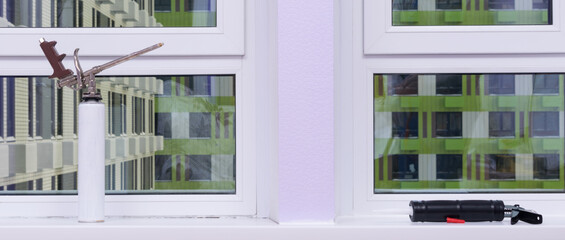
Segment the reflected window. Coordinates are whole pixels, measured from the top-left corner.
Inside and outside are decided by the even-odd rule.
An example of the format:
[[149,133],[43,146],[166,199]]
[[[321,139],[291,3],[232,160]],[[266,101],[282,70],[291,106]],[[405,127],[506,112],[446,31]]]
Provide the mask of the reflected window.
[[533,93],[536,94],[558,94],[559,92],[559,75],[557,74],[537,74],[533,75]]
[[192,138],[211,138],[211,114],[209,113],[203,113],[193,112],[195,113],[190,113],[189,126],[189,137]]
[[44,139],[49,139],[54,136],[53,133],[52,128],[54,124],[54,106],[52,105],[53,93],[53,80],[46,78],[36,78],[35,84],[36,98],[36,135]]
[[211,181],[212,164],[211,155],[188,155],[188,175],[184,175],[187,181]]
[[116,93],[112,93],[111,96],[111,114],[112,118],[111,125],[112,132],[115,136],[119,136],[125,133],[124,116],[125,118],[125,102],[123,102],[124,96],[123,94]]
[[546,0],[522,0],[518,1],[512,0],[422,0],[418,1],[402,0],[392,0],[392,26],[484,26],[507,25],[552,25],[552,1]]
[[158,79],[162,80],[163,86],[163,93],[158,95],[155,96],[157,97],[170,97],[172,94],[172,77],[170,76],[159,76]]
[[559,112],[531,112],[531,122],[532,136],[542,136],[559,137]]
[[166,139],[170,139],[172,137],[171,126],[172,121],[171,114],[170,112],[166,112],[160,113],[162,112],[158,112],[156,113],[155,114],[155,134],[161,136],[162,136]]
[[[82,0],[2,0],[0,4],[0,17],[8,21],[1,21],[0,27],[44,27],[63,28],[86,27],[211,27],[216,27],[217,0],[157,0],[153,1],[139,0],[86,1]],[[130,9],[132,3],[137,3],[136,9]],[[144,9],[146,12],[139,11]]]
[[207,11],[214,10],[211,2],[210,0],[184,0],[184,8],[186,12],[191,11]]
[[536,9],[545,10],[549,9],[550,1],[551,0],[533,0],[533,9]]
[[124,190],[136,190],[137,188],[137,183],[136,179],[137,169],[136,169],[138,164],[136,159],[124,162],[121,163],[122,171],[121,183],[122,183],[121,189]]
[[418,112],[392,112],[392,137],[410,138],[414,138],[418,137]]
[[95,23],[94,27],[114,27],[114,23],[115,24],[113,20],[104,14],[103,15],[100,11],[96,11],[96,25]]
[[389,155],[389,158],[391,158],[392,166],[392,176],[391,174],[393,180],[418,180],[419,176],[418,175],[418,155],[414,154],[408,154],[406,155]]
[[[77,188],[77,172],[72,172],[74,173],[69,173],[57,175],[57,190],[76,190]],[[33,188],[29,189],[25,189],[28,190],[33,190]]]
[[393,10],[417,10],[418,8],[418,0],[393,0]]
[[489,137],[515,137],[515,112],[489,112]]
[[452,154],[437,154],[436,157],[436,179],[445,180],[456,180],[462,178],[462,155]]
[[158,12],[171,12],[171,4],[172,0],[154,0],[155,7],[155,11]]
[[457,75],[444,74],[440,75],[436,75],[436,94],[445,95],[461,95],[462,93],[462,75]]
[[133,112],[132,115],[133,119],[133,124],[132,129],[135,134],[140,134],[145,132],[145,99],[137,97],[132,97]]
[[515,155],[507,154],[489,154],[484,156],[487,158],[485,160],[486,164],[485,175],[485,179],[502,180],[514,180],[516,175],[515,170]]
[[414,75],[410,74],[411,75],[387,75],[388,87],[388,95],[418,95],[418,75]]
[[559,159],[559,154],[533,154],[534,162],[534,179],[559,179],[560,174]]
[[153,132],[154,134],[154,107],[153,100],[148,100],[148,106],[149,110],[148,119],[149,119],[148,132],[152,134]]
[[488,6],[489,10],[511,10],[515,9],[515,0],[488,0]]
[[462,137],[462,112],[435,112],[435,135],[438,137]]
[[156,155],[155,158],[155,181],[171,181],[172,179],[172,156],[170,155]]
[[[34,86],[34,81],[32,77],[28,77],[28,92],[27,90],[28,96],[27,102],[28,106],[27,112],[28,114],[28,137],[34,137],[34,120],[33,122],[34,116],[34,100],[33,102],[34,94],[33,95],[34,91],[33,92]],[[0,106],[2,101],[3,100],[0,100]],[[1,122],[0,124],[0,128],[2,126]],[[0,137],[2,136],[0,132]],[[0,87],[0,91],[2,91],[1,89]],[[1,99],[1,95],[0,93],[0,97]],[[74,113],[74,108],[73,111]]]
[[445,10],[461,10],[462,6],[461,0],[436,0],[436,9]]
[[185,95],[188,96],[210,96],[211,94],[211,76],[190,76],[186,78],[185,79],[185,84],[187,84],[187,86],[185,86]]
[[4,137],[4,115],[4,82],[5,82],[4,78],[0,77],[0,139]]
[[494,74],[492,75],[486,75],[485,77],[487,82],[488,80],[488,85],[487,90],[488,94],[506,94],[510,95],[515,93],[515,75],[511,74]]
[[[562,74],[526,73],[483,74],[427,73],[420,78],[418,96],[389,95],[380,89],[386,89],[389,75],[377,74],[367,81],[372,81],[373,98],[366,104],[373,104],[372,146],[374,158],[373,175],[375,193],[444,192],[509,192],[563,192],[563,147],[563,91]],[[462,96],[443,96],[444,91],[456,89],[459,94],[459,86],[463,87]],[[488,95],[489,81],[493,92],[503,93],[516,92],[516,96]],[[540,91],[552,96],[539,96]],[[398,180],[415,179],[420,181],[394,181]],[[457,83],[457,87],[451,88],[450,83]],[[503,185],[496,181],[504,181]],[[410,157],[404,155],[418,155]]]
[[57,131],[57,136],[62,136],[63,134],[63,110],[64,112],[63,105],[63,90],[62,88],[56,90],[56,111],[57,127],[56,125]]
[[[106,167],[106,189],[115,191],[128,190],[163,190],[194,194],[211,191],[231,194],[235,192],[235,179],[232,172],[235,167],[235,120],[236,116],[235,95],[235,75],[219,76],[174,76],[173,79],[181,79],[182,86],[190,78],[194,80],[191,89],[201,95],[194,97],[161,97],[152,95],[160,91],[158,77],[101,77],[101,93],[104,97],[107,129],[105,129],[106,137],[106,162],[114,165]],[[0,180],[4,181],[2,194],[14,194],[5,190],[44,191],[39,194],[74,194],[70,191],[54,192],[58,190],[76,190],[71,173],[76,172],[77,151],[76,138],[71,133],[78,123],[77,111],[80,92],[56,89],[54,80],[43,77],[24,77],[0,76],[0,150],[0,172]],[[176,179],[183,183],[188,175],[191,181],[212,181],[203,185],[199,183],[189,183],[178,185]],[[196,155],[190,166],[184,156]],[[63,131],[63,119],[65,132],[62,137],[54,137]]]
[[6,118],[7,120],[6,125],[6,137],[15,137],[16,125],[15,113],[16,103],[16,87],[15,78],[11,77],[9,77],[8,79],[7,77],[7,82],[6,86],[7,88],[6,93],[7,93],[6,97],[7,99],[6,114],[7,112]]

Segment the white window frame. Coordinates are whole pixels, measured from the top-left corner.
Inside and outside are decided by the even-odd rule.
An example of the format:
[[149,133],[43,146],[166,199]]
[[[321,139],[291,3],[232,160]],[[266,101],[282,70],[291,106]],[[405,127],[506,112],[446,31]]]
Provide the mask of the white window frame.
[[[340,66],[336,74],[336,101],[340,103],[336,107],[336,179],[338,194],[337,199],[340,216],[367,216],[380,217],[403,214],[407,221],[409,200],[436,200],[495,199],[502,200],[508,205],[518,204],[546,215],[563,215],[555,209],[562,209],[561,205],[565,200],[565,194],[544,193],[536,194],[527,193],[521,194],[441,194],[437,193],[407,194],[375,194],[373,185],[374,181],[373,169],[374,113],[373,80],[375,74],[384,74],[493,73],[564,73],[565,69],[558,64],[560,58],[550,54],[526,54],[530,49],[524,49],[513,54],[500,54],[500,51],[509,51],[512,47],[487,54],[477,54],[469,55],[456,50],[442,54],[422,54],[434,49],[450,50],[438,43],[425,48],[408,46],[408,50],[402,48],[407,45],[401,43],[387,45],[391,38],[385,33],[373,45],[389,46],[385,56],[367,50],[367,25],[367,16],[361,17],[362,13],[367,10],[367,3],[384,5],[392,1],[353,0],[340,2],[339,38],[340,42],[335,64]],[[502,36],[514,33],[491,31]],[[404,33],[404,36],[420,36],[416,33]],[[470,35],[478,34],[471,31]],[[387,54],[401,54],[395,56]],[[399,33],[390,33],[391,36]]]
[[[36,46],[40,38],[44,38],[49,41],[57,40],[57,50],[61,53],[66,53],[71,56],[75,48],[80,47],[79,56],[119,56],[119,54],[111,48],[105,47],[111,45],[117,49],[141,49],[159,42],[166,42],[162,49],[148,54],[155,56],[178,56],[243,55],[245,51],[245,33],[244,28],[245,0],[217,0],[217,27],[187,27],[183,28],[175,27],[151,28],[134,27],[130,28],[0,28],[0,34],[3,44],[0,45],[0,56],[44,56],[39,47],[35,48],[30,46]],[[117,35],[121,36],[120,42],[113,38]]]
[[[565,12],[565,5],[560,1],[553,1],[553,25],[531,25],[455,26],[392,26],[392,0],[364,0],[364,8],[363,12],[364,20],[364,54],[484,54],[547,53],[565,53],[565,47],[562,43],[565,38],[565,19],[559,13]],[[511,43],[504,39],[512,39]]]
[[[66,68],[74,69],[71,56],[74,48],[81,48],[79,55],[82,66],[85,70],[159,42],[164,42],[165,46],[148,54],[105,71],[98,76],[205,75],[234,75],[236,91],[236,194],[185,194],[125,195],[106,195],[105,216],[253,216],[257,214],[256,147],[256,82],[255,51],[244,52],[246,46],[252,46],[253,40],[246,41],[245,36],[254,36],[255,12],[255,0],[218,0],[218,26],[214,28],[113,28],[97,29],[67,28],[63,29],[49,28],[8,28],[0,29],[3,41],[0,51],[0,72],[6,76],[43,76],[51,74],[52,70],[39,47],[39,38],[43,37],[50,41],[58,41],[57,47],[58,53],[65,53],[69,55],[64,62]],[[45,195],[35,195],[0,195],[0,217],[18,217],[77,216],[78,212],[77,196]],[[245,9],[250,14],[244,16]],[[106,43],[111,39],[111,44]]]

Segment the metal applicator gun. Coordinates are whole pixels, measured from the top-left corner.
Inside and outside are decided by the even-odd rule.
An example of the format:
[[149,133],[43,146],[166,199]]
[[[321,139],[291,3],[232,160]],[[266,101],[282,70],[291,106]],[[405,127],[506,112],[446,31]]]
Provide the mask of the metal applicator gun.
[[410,201],[409,205],[412,211],[410,218],[412,222],[446,222],[463,223],[466,221],[470,222],[491,221],[501,221],[506,217],[510,217],[512,226],[520,220],[532,224],[541,224],[543,220],[542,215],[530,210],[523,209],[518,205],[504,205],[503,201],[497,200],[464,200],[460,201],[438,200],[433,201]]
[[75,76],[73,71],[64,67],[62,61],[66,55],[64,54],[59,54],[55,48],[56,42],[54,41],[49,42],[42,38],[40,40],[40,46],[53,69],[53,73],[50,78],[58,78],[57,87],[61,88],[66,86],[75,90],[79,90],[87,86],[88,90],[84,92],[82,97],[83,101],[78,106],[78,173],[77,181],[78,199],[78,221],[92,223],[104,221],[104,211],[105,189],[104,181],[105,169],[105,114],[106,110],[100,94],[97,93],[95,75],[104,70],[163,46],[163,44],[159,43],[149,47],[101,65],[93,67],[92,69],[83,72],[78,59],[78,47],[74,52],[74,63],[77,74]]
[[40,40],[40,46],[54,71],[50,78],[58,78],[57,87],[61,88],[66,86],[75,90],[79,90],[88,85],[88,91],[83,94],[83,99],[101,99],[100,95],[96,91],[95,75],[107,69],[134,58],[138,56],[163,46],[163,43],[159,43],[109,62],[98,66],[96,66],[91,69],[84,72],[82,69],[78,59],[78,47],[74,52],[74,63],[77,73],[75,76],[72,70],[65,68],[62,62],[66,55],[67,54],[58,54],[57,50],[55,49],[56,41],[46,41],[43,37]]

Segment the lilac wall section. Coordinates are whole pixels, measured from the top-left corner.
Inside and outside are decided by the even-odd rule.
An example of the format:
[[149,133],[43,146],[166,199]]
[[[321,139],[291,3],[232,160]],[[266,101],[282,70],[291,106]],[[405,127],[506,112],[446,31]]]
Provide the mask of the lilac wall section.
[[282,223],[303,222],[331,222],[334,218],[334,197],[333,118],[333,74],[334,43],[333,0],[278,0],[278,51],[279,133],[279,190],[278,194],[279,210],[278,221]]

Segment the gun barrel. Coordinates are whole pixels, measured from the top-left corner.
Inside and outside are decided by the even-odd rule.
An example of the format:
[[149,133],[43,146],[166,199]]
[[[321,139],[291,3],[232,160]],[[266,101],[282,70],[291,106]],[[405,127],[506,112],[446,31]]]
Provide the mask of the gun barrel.
[[58,88],[62,88],[66,86],[71,87],[73,85],[78,84],[77,77],[73,75],[66,77],[57,81],[57,86]]
[[161,47],[165,44],[161,43],[160,43],[153,45],[144,49],[137,51],[109,62],[98,66],[92,69],[85,72],[84,75],[88,75],[92,70],[94,74],[100,73],[102,71],[122,63],[130,60],[136,57],[156,49]]

